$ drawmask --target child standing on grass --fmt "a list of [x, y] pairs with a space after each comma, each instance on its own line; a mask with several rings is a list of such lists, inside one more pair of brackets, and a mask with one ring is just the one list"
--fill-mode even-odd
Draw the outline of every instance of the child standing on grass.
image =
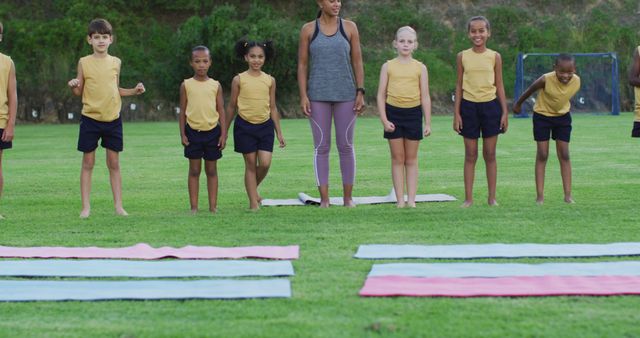
[[496, 147], [498, 134], [506, 132], [508, 125], [508, 114], [502, 76], [502, 62], [500, 54], [486, 47], [487, 41], [491, 34], [489, 21], [483, 16], [471, 17], [467, 25], [468, 35], [473, 47], [457, 54], [457, 77], [455, 97], [453, 128], [459, 134], [464, 137], [465, 153], [464, 173], [465, 199], [462, 207], [470, 207], [473, 202], [473, 187], [476, 163], [478, 155], [478, 138], [483, 137], [483, 157], [485, 162], [488, 187], [488, 205], [493, 206], [498, 205], [496, 198], [497, 167], [496, 160]]
[[431, 101], [429, 93], [428, 74], [426, 66], [412, 57], [412, 53], [418, 46], [417, 35], [414, 29], [407, 25], [398, 29], [393, 44], [397, 51], [398, 56], [394, 59], [386, 62], [381, 68], [377, 97], [378, 107], [384, 130], [384, 138], [388, 139], [392, 161], [392, 179], [397, 201], [397, 208], [405, 207], [404, 192], [405, 179], [407, 188], [407, 203], [409, 207], [415, 207], [415, 201], [418, 179], [418, 154], [419, 140], [431, 134]]
[[89, 23], [87, 40], [93, 50], [93, 54], [81, 58], [78, 64], [77, 77], [69, 81], [68, 85], [74, 94], [82, 97], [83, 106], [79, 133], [78, 148], [83, 154], [81, 177], [81, 188], [82, 210], [80, 214], [80, 218], [87, 218], [90, 214], [90, 197], [92, 172], [95, 162], [95, 151], [101, 138], [101, 146], [106, 149], [106, 159], [114, 201], [116, 215], [128, 216], [122, 205], [122, 193], [119, 154], [123, 149], [123, 143], [122, 122], [120, 114], [121, 106], [121, 96], [129, 96], [143, 94], [145, 90], [143, 83], [138, 83], [135, 88], [125, 89], [119, 87], [119, 78], [121, 66], [121, 59], [108, 54], [108, 49], [113, 41], [111, 24], [103, 19], [95, 19]]
[[[14, 135], [14, 131], [17, 109], [17, 93], [15, 67], [12, 59], [8, 56], [0, 53], [0, 142], [0, 196], [3, 189], [2, 160], [2, 154], [4, 150], [12, 148], [12, 142]], [[0, 21], [0, 41], [2, 41], [3, 33], [3, 26]], [[4, 218], [1, 214], [0, 219]]]
[[209, 202], [209, 210], [212, 214], [217, 212], [217, 197], [218, 189], [217, 160], [223, 156], [221, 152], [225, 147], [227, 136], [225, 127], [224, 105], [222, 88], [219, 82], [209, 77], [208, 72], [211, 65], [211, 58], [209, 49], [204, 46], [197, 46], [192, 49], [190, 64], [194, 72], [194, 77], [184, 80], [180, 87], [180, 105], [179, 124], [181, 140], [184, 147], [184, 156], [189, 159], [188, 186], [191, 212], [196, 213], [198, 209], [199, 178], [201, 170], [203, 158], [207, 180], [207, 187]]
[[280, 117], [276, 107], [276, 83], [274, 78], [261, 70], [265, 62], [273, 57], [273, 48], [271, 42], [258, 42], [241, 40], [235, 45], [236, 55], [248, 63], [248, 70], [235, 76], [232, 83], [230, 103], [227, 108], [227, 131], [235, 114], [238, 113], [234, 125], [234, 145], [235, 151], [243, 154], [245, 165], [245, 174], [244, 179], [246, 191], [249, 199], [249, 209], [258, 210], [262, 199], [258, 192], [258, 187], [268, 173], [272, 158], [274, 139], [274, 129], [281, 148], [285, 147], [285, 143], [280, 126]]
[[545, 74], [532, 83], [516, 102], [513, 108], [514, 113], [520, 113], [522, 103], [535, 92], [539, 91], [533, 110], [533, 130], [534, 138], [537, 143], [537, 152], [535, 168], [535, 176], [537, 197], [536, 202], [542, 205], [544, 200], [544, 185], [545, 171], [548, 155], [550, 137], [556, 141], [556, 150], [560, 164], [564, 195], [564, 202], [569, 203], [574, 203], [571, 193], [571, 166], [569, 152], [569, 145], [571, 130], [570, 99], [580, 90], [580, 79], [575, 73], [576, 69], [574, 57], [568, 54], [561, 54], [555, 59], [554, 71]]

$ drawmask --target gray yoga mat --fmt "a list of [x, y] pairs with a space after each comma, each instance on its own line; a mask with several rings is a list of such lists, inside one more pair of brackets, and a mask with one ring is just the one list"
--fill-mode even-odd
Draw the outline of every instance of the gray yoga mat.
[[[298, 199], [264, 199], [261, 203], [262, 206], [292, 206], [315, 205], [320, 205], [320, 198], [314, 198], [302, 192], [298, 194]], [[388, 196], [376, 196], [354, 197], [353, 200], [356, 205], [371, 204], [393, 203], [397, 202], [393, 190]], [[452, 196], [444, 194], [423, 194], [416, 196], [416, 202], [439, 202], [454, 201], [457, 199]], [[330, 205], [343, 205], [343, 197], [330, 197]]]
[[95, 300], [146, 300], [169, 299], [228, 299], [251, 298], [291, 298], [291, 289], [289, 280], [283, 279], [269, 279], [267, 280], [234, 280], [154, 281], [18, 281], [0, 281], [0, 301], [55, 301], [78, 300], [88, 301]]
[[533, 277], [542, 276], [640, 276], [640, 261], [621, 261], [617, 262], [562, 263], [524, 264], [498, 263], [408, 263], [374, 264], [368, 276], [370, 277], [387, 276], [425, 277], [498, 277], [529, 276]]
[[172, 277], [231, 277], [254, 276], [289, 276], [294, 275], [293, 267], [290, 261], [223, 260], [189, 260], [155, 261], [105, 260], [68, 260], [46, 259], [44, 260], [14, 260], [0, 261], [0, 276], [65, 277], [130, 277], [149, 278]]
[[594, 244], [493, 244], [449, 245], [361, 245], [354, 257], [364, 259], [385, 259], [418, 258], [466, 259], [479, 258], [507, 258], [530, 257], [589, 257], [612, 256], [631, 256], [640, 255], [640, 243], [634, 242], [626, 243]]

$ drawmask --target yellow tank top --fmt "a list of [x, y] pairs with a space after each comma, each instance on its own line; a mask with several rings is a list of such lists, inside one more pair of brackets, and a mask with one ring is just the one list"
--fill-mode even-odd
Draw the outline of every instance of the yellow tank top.
[[387, 96], [386, 103], [396, 107], [405, 108], [410, 108], [419, 106], [421, 102], [420, 97], [420, 77], [422, 73], [422, 63], [413, 59], [407, 63], [403, 63], [396, 59], [387, 61], [387, 72], [388, 76], [387, 91]]
[[116, 120], [119, 116], [121, 108], [121, 98], [119, 93], [118, 84], [121, 62], [119, 58], [108, 55], [103, 58], [99, 58], [89, 55], [80, 59], [80, 63], [84, 78], [84, 86], [82, 96], [83, 107], [82, 114], [93, 119], [104, 122], [108, 122]]
[[185, 89], [187, 97], [186, 116], [188, 125], [194, 130], [205, 131], [211, 130], [218, 125], [219, 115], [216, 105], [217, 93], [220, 86], [219, 82], [212, 79], [205, 81], [199, 81], [191, 78], [184, 80]]
[[8, 119], [8, 98], [7, 93], [9, 81], [9, 74], [13, 63], [12, 59], [8, 56], [0, 53], [0, 128], [4, 129], [6, 127]]
[[579, 90], [581, 85], [580, 78], [575, 74], [567, 84], [560, 83], [554, 71], [544, 74], [545, 82], [544, 88], [539, 91], [533, 110], [535, 112], [546, 116], [553, 117], [561, 116], [569, 112], [571, 107], [570, 100]]
[[[634, 87], [635, 106], [634, 113], [635, 113], [634, 120], [640, 122], [640, 87]], [[640, 53], [640, 46], [637, 47], [638, 53]]]
[[496, 97], [495, 74], [494, 70], [495, 66], [496, 52], [487, 48], [483, 53], [477, 53], [470, 49], [462, 51], [462, 64], [464, 69], [462, 86], [463, 92], [463, 98], [468, 101], [477, 102], [488, 102], [494, 100]]
[[239, 116], [248, 122], [255, 124], [265, 123], [270, 117], [270, 88], [274, 84], [271, 76], [263, 72], [257, 77], [251, 75], [247, 72], [239, 73], [240, 87], [238, 99], [238, 112]]

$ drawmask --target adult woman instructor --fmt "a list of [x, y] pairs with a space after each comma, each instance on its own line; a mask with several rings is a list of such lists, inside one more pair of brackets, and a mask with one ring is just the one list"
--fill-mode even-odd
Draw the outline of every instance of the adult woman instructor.
[[317, 184], [321, 198], [321, 207], [329, 207], [328, 179], [329, 175], [329, 158], [332, 115], [335, 121], [336, 139], [342, 176], [344, 206], [353, 207], [352, 192], [355, 175], [355, 155], [353, 145], [353, 139], [356, 116], [362, 113], [364, 106], [364, 74], [359, 34], [354, 22], [340, 18], [341, 0], [317, 0], [320, 10], [317, 19], [307, 23], [301, 28], [298, 56], [298, 82], [303, 113], [309, 118], [314, 141], [314, 166]]

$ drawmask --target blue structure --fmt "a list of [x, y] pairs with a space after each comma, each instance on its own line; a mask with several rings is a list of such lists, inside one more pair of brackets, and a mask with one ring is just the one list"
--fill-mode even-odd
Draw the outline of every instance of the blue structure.
[[[581, 78], [581, 88], [572, 101], [572, 112], [607, 113], [614, 115], [620, 115], [618, 58], [615, 52], [610, 53], [571, 53], [576, 59], [577, 73]], [[551, 71], [555, 58], [561, 53], [519, 53], [516, 62], [516, 77], [514, 91], [514, 100], [517, 100], [530, 84], [543, 74]], [[522, 111], [517, 117], [528, 117], [532, 106], [530, 102], [523, 104]]]

